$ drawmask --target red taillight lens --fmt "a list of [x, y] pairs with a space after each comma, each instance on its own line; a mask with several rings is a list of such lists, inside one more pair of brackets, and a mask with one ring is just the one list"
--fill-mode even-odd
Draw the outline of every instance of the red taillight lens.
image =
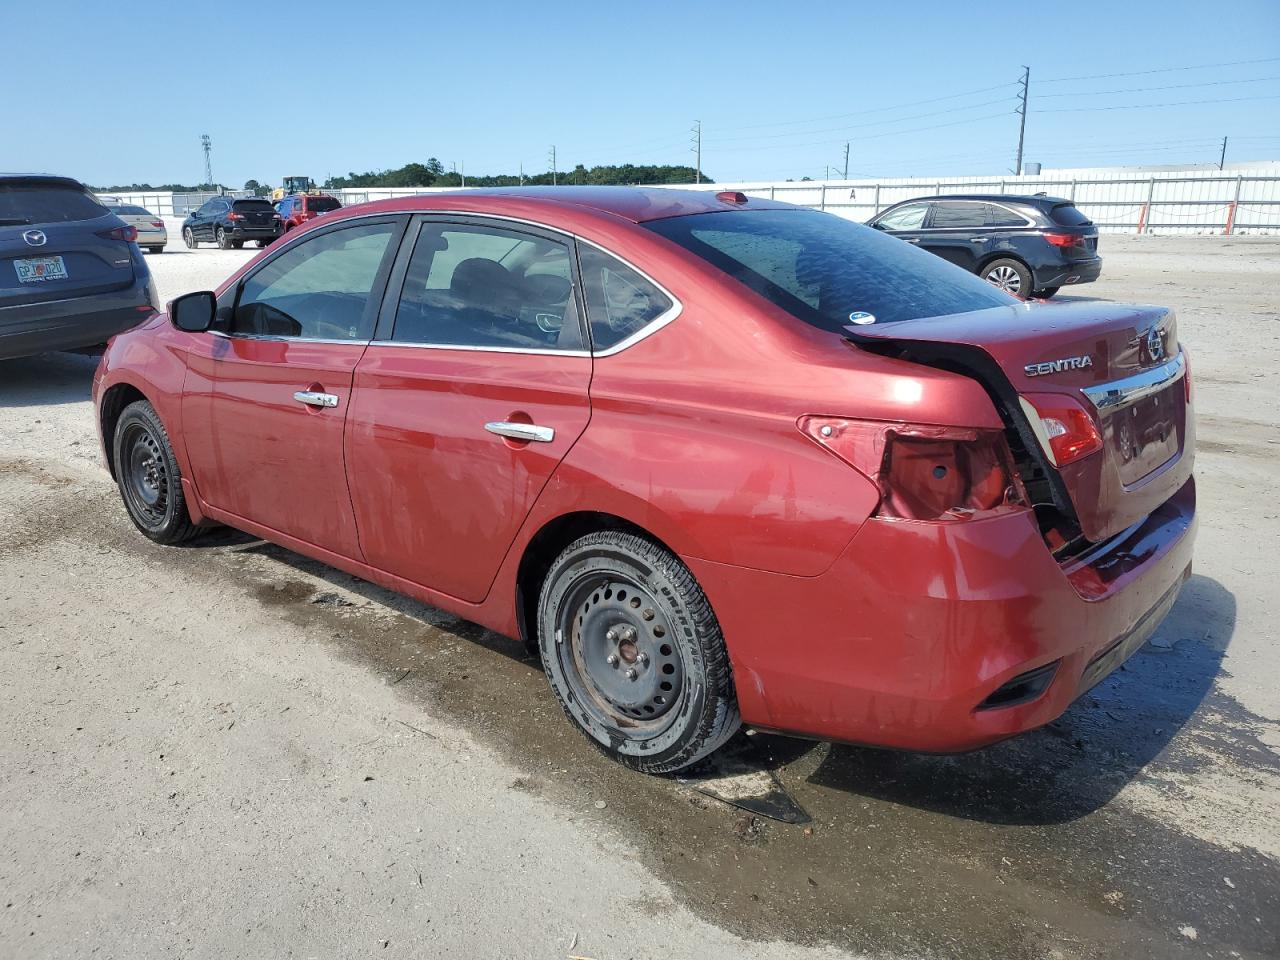
[[1070, 247], [1075, 245], [1079, 242], [1079, 238], [1071, 234], [1045, 233], [1045, 238], [1050, 244], [1059, 247]]
[[1080, 402], [1069, 396], [1054, 394], [1025, 394], [1024, 398], [1033, 406], [1039, 415], [1056, 464], [1062, 466], [1089, 456], [1102, 448], [1102, 439], [1094, 418]]
[[119, 240], [129, 242], [136, 242], [138, 234], [135, 226], [131, 225], [127, 225], [109, 230], [97, 232], [97, 235], [106, 239]]
[[800, 419], [801, 431], [876, 483], [881, 493], [878, 516], [918, 520], [963, 520], [1023, 501], [1003, 431], [944, 427], [812, 416]]
[[151, 222], [151, 226], [158, 228], [162, 228], [164, 225], [163, 221], [155, 220]]
[[244, 215], [237, 213], [233, 211], [226, 215], [226, 219], [230, 221], [237, 221], [245, 219]]

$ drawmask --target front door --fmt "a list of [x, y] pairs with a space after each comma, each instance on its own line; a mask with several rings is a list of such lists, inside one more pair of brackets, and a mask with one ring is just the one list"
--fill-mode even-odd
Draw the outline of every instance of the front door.
[[340, 555], [360, 559], [343, 455], [343, 429], [351, 398], [352, 374], [370, 339], [384, 283], [404, 226], [404, 218], [382, 217], [342, 223], [283, 248], [225, 294], [218, 331], [209, 335], [192, 354], [183, 406], [190, 463], [201, 498], [212, 507]]
[[588, 391], [592, 365], [583, 330], [571, 238], [485, 218], [448, 220], [428, 217], [411, 230], [389, 285], [399, 296], [388, 295], [378, 334], [356, 368], [346, 444], [348, 475], [363, 554], [368, 563], [420, 585], [473, 603], [484, 599], [517, 532], [551, 474], [585, 428], [590, 413]]
[[933, 203], [926, 230], [920, 234], [919, 246], [971, 272], [975, 271], [978, 260], [988, 247], [991, 231], [986, 222], [987, 204], [981, 201], [963, 200], [940, 200]]

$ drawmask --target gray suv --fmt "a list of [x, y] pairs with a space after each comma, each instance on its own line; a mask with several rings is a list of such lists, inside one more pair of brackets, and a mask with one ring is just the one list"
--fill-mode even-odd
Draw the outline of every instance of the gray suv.
[[137, 230], [106, 209], [79, 181], [61, 176], [0, 173], [0, 359], [98, 344], [146, 319], [160, 308], [155, 288], [137, 242]]

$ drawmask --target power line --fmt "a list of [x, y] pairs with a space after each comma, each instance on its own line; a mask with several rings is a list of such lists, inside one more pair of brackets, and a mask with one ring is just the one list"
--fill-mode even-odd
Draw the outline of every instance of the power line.
[[827, 133], [841, 133], [851, 129], [880, 126], [948, 114], [991, 106], [996, 104], [1009, 102], [1009, 97], [1002, 97], [997, 99], [962, 107], [951, 108], [886, 120], [880, 120], [838, 127], [787, 133], [724, 138], [714, 140], [715, 143], [729, 143], [812, 135]]
[[1193, 88], [1207, 86], [1261, 82], [1276, 80], [1280, 80], [1280, 75], [1277, 76], [1231, 80], [1208, 81], [1189, 84], [1180, 84], [1141, 88], [1130, 88], [1101, 91], [1074, 92], [1043, 94], [1044, 98], [1078, 97], [1097, 96], [1138, 92], [1148, 92], [1164, 90]]
[[1085, 112], [1155, 108], [1202, 104], [1211, 104], [1280, 99], [1280, 94], [1248, 97], [1217, 99], [1208, 99], [1162, 103], [1070, 108], [1058, 108], [1032, 111], [1039, 113], [1075, 112]]
[[1106, 79], [1118, 77], [1147, 75], [1161, 73], [1251, 64], [1267, 63], [1280, 61], [1280, 57], [1270, 57], [1257, 59], [1170, 67], [1139, 71], [1093, 75], [1052, 78], [1038, 81], [1042, 83], [1053, 83], [1079, 80]]
[[[883, 137], [896, 136], [945, 128], [963, 124], [976, 123], [993, 118], [1007, 118], [1009, 114], [1008, 110], [983, 116], [954, 121], [949, 123], [937, 124], [904, 130], [890, 131], [863, 135], [860, 140], [878, 139]], [[841, 140], [824, 140], [796, 144], [788, 143], [738, 147], [732, 148], [738, 152], [744, 152], [792, 147], [796, 148], [812, 146], [827, 146], [844, 142]]]

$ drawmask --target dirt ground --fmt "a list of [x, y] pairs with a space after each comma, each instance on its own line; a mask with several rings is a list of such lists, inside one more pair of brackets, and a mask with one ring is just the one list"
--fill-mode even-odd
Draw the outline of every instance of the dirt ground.
[[[775, 775], [813, 819], [808, 829], [752, 817], [669, 780], [632, 775], [599, 755], [562, 719], [539, 669], [516, 644], [272, 546], [227, 531], [180, 549], [156, 547], [135, 533], [100, 462], [88, 395], [95, 357], [67, 353], [0, 363], [0, 725], [0, 957], [375, 957], [648, 958], [1280, 956], [1280, 657], [1274, 548], [1280, 529], [1280, 239], [1103, 237], [1104, 278], [1074, 295], [1173, 304], [1192, 355], [1199, 425], [1200, 531], [1194, 576], [1153, 642], [1052, 726], [968, 757], [922, 757], [760, 736], [743, 739], [743, 754]], [[163, 297], [214, 285], [255, 251], [183, 250], [171, 226], [171, 252], [149, 258]]]

